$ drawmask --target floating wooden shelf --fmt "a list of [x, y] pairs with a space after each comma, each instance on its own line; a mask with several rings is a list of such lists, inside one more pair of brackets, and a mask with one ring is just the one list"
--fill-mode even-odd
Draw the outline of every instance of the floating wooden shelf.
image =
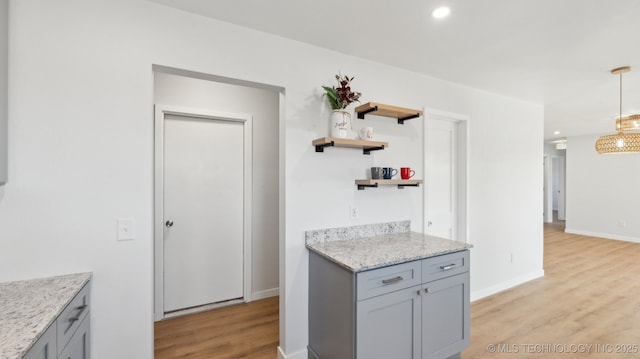
[[312, 141], [313, 146], [315, 146], [316, 152], [324, 152], [324, 147], [336, 147], [355, 148], [362, 149], [364, 155], [369, 155], [371, 151], [382, 150], [389, 147], [388, 142], [358, 140], [342, 138], [328, 137], [324, 137]]
[[423, 111], [419, 110], [404, 108], [372, 102], [371, 102], [358, 106], [355, 110], [359, 119], [364, 119], [365, 115], [369, 114], [397, 119], [399, 124], [403, 124], [405, 120], [417, 118], [423, 115]]
[[407, 186], [414, 187], [418, 187], [424, 181], [420, 179], [411, 179], [407, 180], [397, 179], [367, 179], [365, 180], [355, 180], [355, 184], [358, 186], [358, 190], [363, 190], [368, 187], [377, 187], [380, 185], [397, 185], [401, 189]]

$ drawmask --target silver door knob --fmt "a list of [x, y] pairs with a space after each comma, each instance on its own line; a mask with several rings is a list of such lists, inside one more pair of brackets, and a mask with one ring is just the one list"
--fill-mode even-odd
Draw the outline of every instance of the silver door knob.
[[167, 220], [165, 224], [166, 227], [169, 228], [173, 226], [174, 222], [171, 220]]

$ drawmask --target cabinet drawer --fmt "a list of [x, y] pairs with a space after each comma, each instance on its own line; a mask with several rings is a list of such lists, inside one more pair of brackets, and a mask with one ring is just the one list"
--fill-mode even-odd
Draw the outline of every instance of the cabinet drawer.
[[57, 349], [59, 354], [64, 350], [67, 344], [85, 318], [88, 314], [90, 309], [89, 304], [89, 283], [87, 283], [66, 307], [56, 321], [57, 329]]
[[411, 261], [413, 262], [404, 263], [358, 273], [357, 276], [357, 288], [356, 292], [357, 300], [361, 300], [413, 286], [421, 284], [420, 277], [420, 273], [421, 265], [420, 261]]
[[469, 271], [469, 251], [467, 250], [452, 253], [430, 258], [424, 259], [422, 262], [422, 282], [424, 283], [454, 275]]

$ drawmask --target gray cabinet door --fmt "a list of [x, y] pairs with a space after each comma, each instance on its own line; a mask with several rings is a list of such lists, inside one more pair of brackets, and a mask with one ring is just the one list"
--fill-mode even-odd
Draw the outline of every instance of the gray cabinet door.
[[421, 346], [420, 331], [421, 306], [419, 293], [421, 286], [416, 286], [357, 302], [356, 343], [356, 358], [361, 359], [420, 359]]
[[469, 299], [469, 272], [431, 282], [425, 284], [422, 298], [422, 359], [446, 358], [461, 351], [469, 345]]
[[37, 341], [27, 353], [23, 359], [50, 359], [55, 358], [57, 354], [56, 345], [56, 326], [54, 322]]
[[90, 359], [90, 350], [89, 346], [90, 344], [89, 337], [90, 323], [90, 319], [89, 315], [85, 316], [85, 317], [75, 333], [65, 348], [63, 352], [59, 355], [58, 359]]

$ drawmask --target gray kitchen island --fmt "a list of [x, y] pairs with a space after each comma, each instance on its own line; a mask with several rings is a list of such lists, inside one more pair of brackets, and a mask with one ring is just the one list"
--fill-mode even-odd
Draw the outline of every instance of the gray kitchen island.
[[472, 246], [466, 243], [433, 237], [410, 231], [410, 221], [396, 222], [310, 231], [306, 231], [306, 245], [309, 250], [309, 332], [308, 358], [313, 359], [419, 359], [456, 358], [469, 344], [469, 250]]

